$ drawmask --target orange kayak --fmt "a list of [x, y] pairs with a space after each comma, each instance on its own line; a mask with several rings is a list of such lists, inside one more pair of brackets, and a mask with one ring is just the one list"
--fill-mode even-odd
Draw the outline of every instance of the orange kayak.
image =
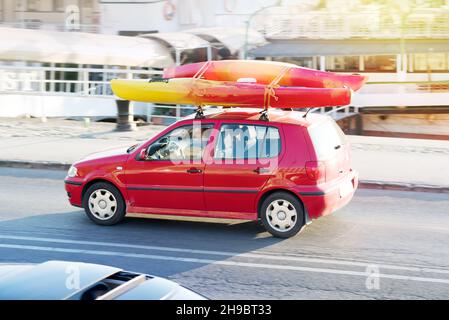
[[[111, 81], [111, 86], [115, 95], [126, 100], [166, 104], [226, 106], [247, 107], [261, 108], [265, 106], [276, 108], [300, 108], [349, 105], [351, 98], [351, 90], [347, 88], [319, 88], [289, 87], [281, 86], [272, 90], [267, 93], [266, 85], [256, 83], [244, 83], [224, 81], [215, 81], [191, 78], [177, 78], [156, 81], [140, 80], [125, 80], [117, 79]], [[265, 102], [269, 98], [269, 103]]]
[[[213, 61], [190, 64], [171, 68], [167, 68], [164, 72], [164, 78], [187, 78], [194, 77], [198, 72], [202, 72], [202, 78], [207, 80], [222, 81], [237, 81], [243, 78], [252, 78], [256, 80], [258, 84], [269, 84], [281, 73], [287, 68], [290, 68], [280, 80], [278, 84], [282, 86], [319, 88], [340, 88], [347, 87], [355, 91], [361, 88], [366, 81], [368, 77], [356, 74], [351, 75], [320, 71], [296, 66], [292, 64], [268, 61], [246, 60], [226, 60], [222, 61]], [[209, 65], [205, 66], [206, 62]]]

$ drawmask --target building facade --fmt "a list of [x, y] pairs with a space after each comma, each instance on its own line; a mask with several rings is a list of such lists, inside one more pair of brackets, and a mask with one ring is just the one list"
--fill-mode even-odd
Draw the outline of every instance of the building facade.
[[59, 31], [72, 31], [95, 32], [100, 32], [100, 2], [96, 0], [0, 0], [0, 26], [8, 26], [24, 28], [52, 30]]
[[[81, 31], [114, 35], [160, 34], [163, 44], [168, 32], [172, 39], [194, 30], [215, 49], [211, 54], [196, 54], [194, 61], [215, 57], [220, 36], [226, 31], [237, 30], [234, 34], [239, 38], [232, 53], [234, 57], [290, 62], [301, 66], [329, 71], [355, 73], [363, 73], [369, 76], [369, 82], [354, 98], [354, 105], [364, 111], [364, 126], [366, 132], [377, 132], [383, 128], [393, 130], [416, 123], [411, 130], [420, 131], [425, 135], [449, 137], [449, 0], [252, 0], [167, 0], [163, 1], [127, 0], [90, 1], [86, 0], [0, 0], [0, 25], [27, 28], [67, 31]], [[83, 69], [89, 65], [49, 64], [43, 67], [55, 66], [63, 69], [43, 74], [54, 74], [55, 87], [67, 88], [66, 81], [71, 89], [77, 81], [86, 81]], [[243, 44], [246, 26], [260, 33], [269, 42], [254, 49]], [[18, 65], [39, 67], [43, 65], [32, 61], [20, 61]], [[176, 117], [182, 114], [174, 109], [167, 113], [169, 117]], [[109, 69], [125, 67], [105, 65], [96, 67]], [[173, 61], [178, 61], [177, 57], [169, 50], [167, 54], [172, 54]], [[67, 68], [77, 68], [77, 73], [71, 73]], [[390, 119], [396, 119], [396, 126], [390, 123]], [[231, 36], [230, 46], [236, 43]], [[183, 64], [190, 59], [179, 59]], [[71, 95], [79, 92], [69, 89]], [[102, 75], [94, 70], [93, 74]]]

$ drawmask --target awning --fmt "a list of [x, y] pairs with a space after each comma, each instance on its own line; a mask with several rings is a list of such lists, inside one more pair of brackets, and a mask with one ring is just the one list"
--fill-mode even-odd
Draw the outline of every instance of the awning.
[[0, 60], [16, 60], [58, 63], [88, 64], [164, 68], [174, 64], [168, 49], [158, 42], [153, 40], [135, 37], [130, 37], [111, 35], [70, 32], [61, 32], [10, 28], [0, 28]]
[[207, 41], [193, 34], [187, 33], [178, 32], [176, 33], [153, 33], [143, 34], [139, 35], [139, 37], [161, 41], [167, 45], [179, 51], [191, 49], [210, 47], [210, 43]]
[[[219, 42], [228, 48], [233, 54], [240, 50], [244, 47], [245, 43], [246, 28], [234, 28], [215, 27], [213, 28], [200, 28], [190, 29], [183, 32], [194, 34], [210, 42], [210, 43]], [[249, 29], [248, 36], [248, 48], [252, 48], [266, 44], [267, 42], [263, 36], [258, 32], [252, 29]]]
[[[401, 52], [400, 45], [400, 40], [374, 40], [370, 39], [350, 40], [307, 40], [302, 40], [274, 41], [268, 44], [252, 50], [249, 54], [254, 57], [300, 57], [323, 56], [380, 55], [387, 55], [398, 54]], [[443, 52], [449, 52], [449, 40], [424, 39], [420, 40], [412, 39], [405, 39], [405, 53], [412, 53]]]

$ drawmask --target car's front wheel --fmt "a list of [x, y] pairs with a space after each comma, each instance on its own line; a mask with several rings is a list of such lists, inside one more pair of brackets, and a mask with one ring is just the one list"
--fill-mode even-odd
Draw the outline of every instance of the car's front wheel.
[[285, 192], [275, 192], [267, 197], [261, 204], [259, 213], [261, 221], [266, 230], [274, 236], [282, 238], [288, 238], [294, 236], [300, 231], [304, 224], [304, 212], [303, 207], [299, 200], [292, 194]]
[[125, 203], [119, 190], [109, 183], [102, 182], [98, 182], [89, 187], [85, 193], [83, 199], [83, 206], [88, 217], [94, 222], [100, 225], [106, 225], [108, 226], [116, 224], [122, 221], [126, 213]]

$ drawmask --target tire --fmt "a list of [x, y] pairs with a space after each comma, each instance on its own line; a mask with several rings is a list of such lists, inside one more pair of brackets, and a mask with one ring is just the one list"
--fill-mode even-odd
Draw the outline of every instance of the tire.
[[276, 237], [283, 238], [288, 238], [294, 236], [301, 230], [304, 225], [304, 212], [303, 207], [299, 199], [290, 193], [279, 191], [268, 196], [261, 204], [259, 210], [259, 216], [264, 227], [269, 233]]
[[99, 225], [108, 226], [114, 225], [120, 222], [124, 219], [126, 212], [126, 208], [124, 200], [119, 190], [111, 184], [104, 182], [98, 182], [89, 187], [85, 193], [83, 199], [83, 206], [88, 217], [94, 222]]

